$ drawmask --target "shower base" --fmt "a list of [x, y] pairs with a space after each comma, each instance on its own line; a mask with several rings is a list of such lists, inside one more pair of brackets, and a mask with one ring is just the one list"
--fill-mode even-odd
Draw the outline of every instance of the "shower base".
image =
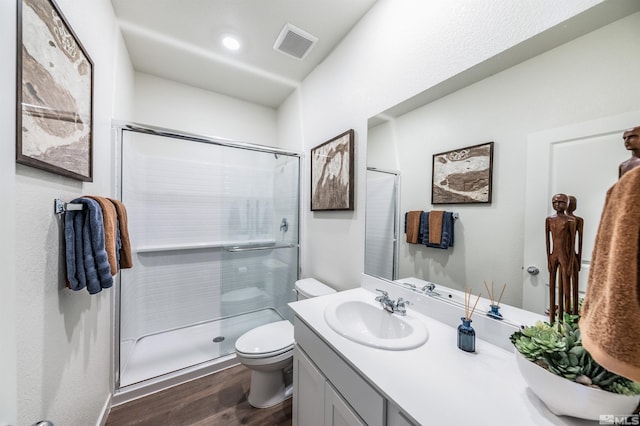
[[121, 341], [120, 384], [121, 388], [139, 383], [235, 353], [235, 341], [247, 331], [263, 324], [283, 320], [282, 316], [274, 309], [269, 308], [162, 332], [142, 337], [135, 341]]

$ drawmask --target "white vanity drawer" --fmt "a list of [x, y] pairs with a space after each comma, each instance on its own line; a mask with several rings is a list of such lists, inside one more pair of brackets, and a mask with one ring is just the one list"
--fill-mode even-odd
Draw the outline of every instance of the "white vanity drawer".
[[334, 387], [369, 426], [383, 426], [385, 419], [385, 399], [373, 388], [302, 321], [296, 317], [294, 321], [295, 341], [314, 362]]

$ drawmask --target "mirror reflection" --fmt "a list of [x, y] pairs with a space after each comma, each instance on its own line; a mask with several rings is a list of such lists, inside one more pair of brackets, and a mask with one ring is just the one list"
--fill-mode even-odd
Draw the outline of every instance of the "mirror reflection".
[[[469, 288], [485, 293], [484, 281], [501, 289], [506, 284], [502, 303], [544, 314], [549, 302], [549, 281], [545, 245], [545, 218], [554, 212], [551, 200], [554, 194], [563, 193], [577, 198], [576, 214], [584, 219], [582, 265], [579, 278], [581, 295], [585, 291], [591, 253], [606, 191], [618, 178], [618, 165], [630, 156], [622, 140], [623, 131], [640, 124], [640, 90], [634, 70], [640, 69], [640, 57], [620, 52], [632, 52], [640, 32], [640, 14], [636, 13], [489, 76], [477, 74], [472, 69], [462, 80], [474, 82], [442, 96], [442, 87], [437, 87], [369, 119], [367, 143], [367, 183], [365, 273], [390, 280], [420, 279], [458, 290]], [[483, 143], [494, 141], [492, 201], [487, 204], [431, 204], [433, 155]], [[407, 243], [404, 229], [406, 212], [441, 210], [457, 213], [454, 247], [442, 249]]]

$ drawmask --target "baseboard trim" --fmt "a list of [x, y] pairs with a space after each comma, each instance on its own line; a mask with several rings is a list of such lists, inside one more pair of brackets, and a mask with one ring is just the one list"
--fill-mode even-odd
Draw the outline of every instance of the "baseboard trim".
[[100, 415], [96, 424], [96, 426], [105, 426], [112, 406], [112, 403], [113, 395], [110, 393], [107, 398], [107, 399], [104, 404]]

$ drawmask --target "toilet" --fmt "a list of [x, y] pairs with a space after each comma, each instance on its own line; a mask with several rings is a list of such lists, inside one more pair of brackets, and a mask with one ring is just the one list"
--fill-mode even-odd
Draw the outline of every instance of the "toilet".
[[[285, 380], [286, 372], [291, 370], [293, 363], [294, 329], [292, 324], [287, 319], [259, 326], [248, 331], [238, 338], [235, 344], [236, 355], [239, 362], [251, 370], [251, 380], [248, 401], [253, 407], [260, 408], [271, 407], [292, 396], [292, 384], [287, 385]], [[312, 278], [306, 278], [295, 282], [295, 290], [299, 300], [335, 293], [335, 290]]]

